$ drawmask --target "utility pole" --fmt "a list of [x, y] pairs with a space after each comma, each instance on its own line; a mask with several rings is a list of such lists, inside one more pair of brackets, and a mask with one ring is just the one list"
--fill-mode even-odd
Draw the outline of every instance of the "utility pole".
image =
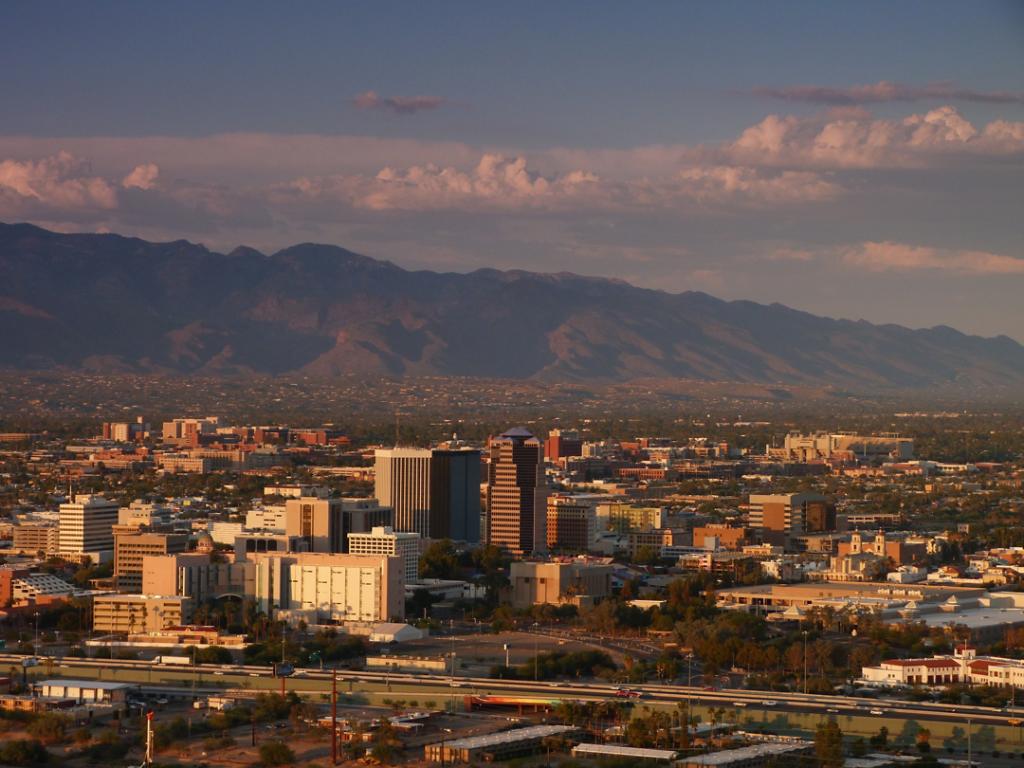
[[332, 671], [332, 725], [331, 729], [332, 745], [332, 765], [337, 765], [337, 672], [336, 667]]
[[808, 668], [807, 660], [807, 642], [808, 632], [804, 629], [803, 634], [804, 647], [803, 650], [803, 693], [807, 694], [807, 666]]
[[153, 736], [152, 721], [155, 714], [150, 710], [146, 715], [146, 737], [145, 760], [145, 765], [148, 766], [152, 765], [153, 759]]
[[285, 694], [285, 676], [283, 672], [285, 661], [285, 656], [286, 636], [287, 624], [282, 622], [281, 655], [281, 668], [280, 666], [278, 672], [281, 682], [281, 692], [280, 694], [283, 700]]

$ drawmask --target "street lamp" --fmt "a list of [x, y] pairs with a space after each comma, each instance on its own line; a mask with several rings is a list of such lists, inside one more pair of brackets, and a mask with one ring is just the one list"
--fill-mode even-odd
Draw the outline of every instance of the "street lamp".
[[39, 624], [39, 620], [40, 614], [38, 611], [34, 613], [35, 623], [35, 633], [33, 647], [33, 656], [38, 657], [38, 646]]

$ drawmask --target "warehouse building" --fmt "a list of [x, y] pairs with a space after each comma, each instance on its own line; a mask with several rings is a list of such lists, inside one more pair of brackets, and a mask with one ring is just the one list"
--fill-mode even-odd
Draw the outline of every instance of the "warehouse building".
[[501, 732], [452, 740], [425, 745], [425, 757], [429, 762], [452, 763], [458, 762], [469, 763], [483, 761], [495, 762], [530, 754], [540, 749], [544, 740], [548, 737], [566, 735], [576, 730], [574, 726], [558, 725], [540, 725]]

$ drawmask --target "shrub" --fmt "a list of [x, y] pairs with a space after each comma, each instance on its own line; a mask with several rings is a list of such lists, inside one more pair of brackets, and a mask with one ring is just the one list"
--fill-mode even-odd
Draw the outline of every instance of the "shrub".
[[259, 751], [261, 761], [264, 766], [273, 766], [290, 765], [294, 763], [295, 759], [294, 753], [288, 746], [281, 742], [266, 742], [260, 746]]
[[43, 742], [52, 743], [60, 742], [66, 740], [68, 720], [63, 716], [52, 712], [48, 712], [37, 716], [29, 723], [26, 729], [29, 735]]
[[42, 744], [35, 740], [16, 740], [0, 744], [0, 763], [16, 766], [28, 766], [44, 764], [49, 761], [50, 755]]

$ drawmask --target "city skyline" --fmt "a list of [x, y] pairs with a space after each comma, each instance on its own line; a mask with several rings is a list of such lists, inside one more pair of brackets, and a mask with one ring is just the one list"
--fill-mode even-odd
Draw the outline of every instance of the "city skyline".
[[1024, 53], [1020, 44], [1024, 15], [1013, 3], [923, 4], [669, 6], [641, 11], [608, 4], [525, 5], [508, 18], [466, 4], [427, 9], [391, 4], [362, 8], [220, 4], [169, 9], [113, 3], [89, 9], [63, 4], [15, 5], [11, 15], [24, 32], [1, 52], [0, 96], [10, 106], [0, 127], [0, 218], [67, 231], [111, 231], [157, 240], [191, 239], [224, 252], [242, 243], [265, 251], [304, 240], [333, 243], [410, 268], [460, 272], [486, 267], [604, 275], [670, 291], [701, 290], [723, 298], [776, 302], [818, 314], [919, 327], [946, 324], [967, 332], [1024, 339], [1024, 312], [1016, 299], [1024, 272], [1017, 218], [1024, 153]]

